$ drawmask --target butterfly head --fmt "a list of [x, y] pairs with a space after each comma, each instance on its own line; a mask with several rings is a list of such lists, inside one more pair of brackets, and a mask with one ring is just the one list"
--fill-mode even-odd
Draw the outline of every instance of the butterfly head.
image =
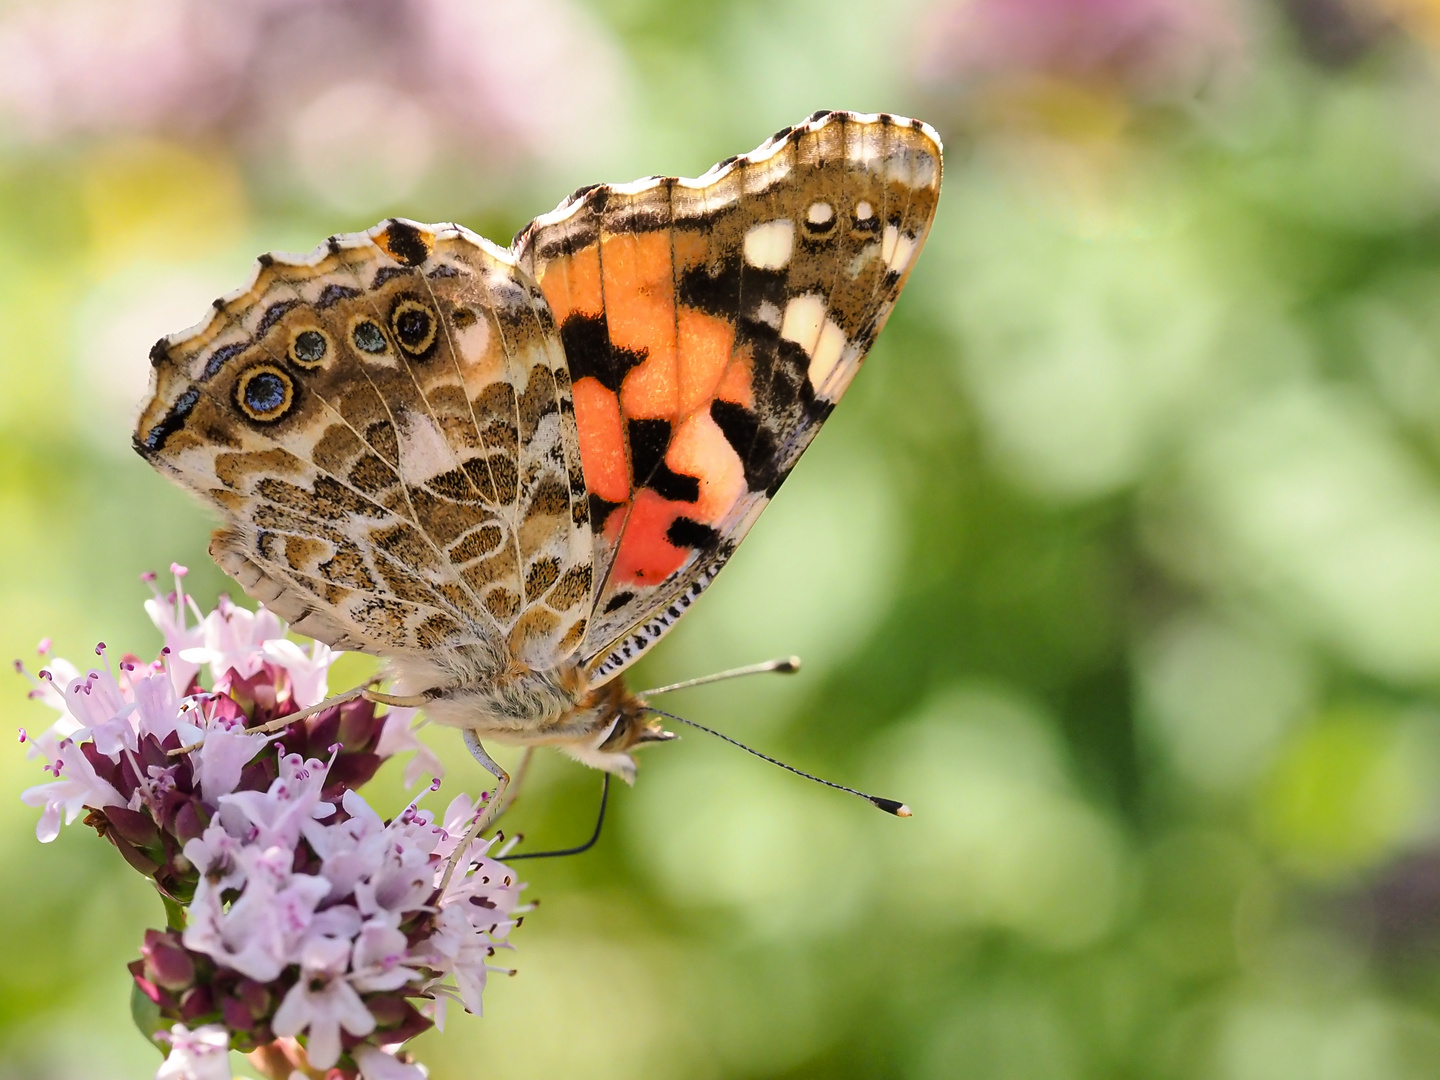
[[575, 713], [590, 716], [592, 736], [561, 747], [568, 755], [583, 763], [618, 775], [628, 783], [634, 783], [636, 765], [630, 751], [646, 744], [676, 739], [676, 734], [665, 729], [643, 700], [626, 689], [620, 676], [585, 694], [576, 704]]

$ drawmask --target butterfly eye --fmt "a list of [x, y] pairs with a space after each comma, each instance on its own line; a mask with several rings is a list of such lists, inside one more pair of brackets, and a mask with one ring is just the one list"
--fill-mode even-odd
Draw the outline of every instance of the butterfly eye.
[[363, 319], [354, 324], [351, 331], [352, 340], [356, 348], [363, 352], [374, 354], [384, 353], [387, 349], [387, 344], [383, 333], [379, 325], [368, 319]]
[[304, 368], [314, 368], [320, 365], [329, 349], [329, 339], [325, 332], [317, 329], [305, 329], [295, 334], [290, 344], [289, 356], [292, 361]]
[[418, 301], [406, 298], [397, 303], [391, 315], [391, 325], [397, 339], [405, 352], [418, 356], [424, 354], [434, 343], [436, 336], [436, 321], [430, 309]]
[[267, 364], [255, 366], [241, 374], [236, 386], [235, 397], [237, 404], [250, 419], [262, 422], [276, 421], [285, 415], [290, 409], [294, 399], [294, 385], [290, 377], [277, 367]]

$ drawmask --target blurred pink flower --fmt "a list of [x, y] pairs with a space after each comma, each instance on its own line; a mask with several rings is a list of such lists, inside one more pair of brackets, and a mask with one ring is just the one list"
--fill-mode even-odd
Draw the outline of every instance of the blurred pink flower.
[[168, 1033], [159, 1033], [158, 1037], [170, 1044], [171, 1050], [156, 1074], [156, 1080], [230, 1080], [232, 1074], [229, 1063], [229, 1033], [219, 1024], [208, 1024], [191, 1031], [183, 1024], [175, 1024]]
[[438, 779], [444, 777], [444, 766], [432, 749], [419, 739], [412, 724], [418, 710], [411, 708], [391, 708], [386, 716], [376, 751], [383, 758], [410, 751], [416, 752], [404, 767], [403, 782], [406, 787], [412, 787], [425, 775]]
[[265, 639], [261, 647], [266, 658], [289, 673], [291, 688], [291, 698], [297, 706], [304, 708], [318, 703], [328, 696], [328, 669], [341, 654], [326, 644], [317, 640], [312, 642], [310, 652], [306, 653], [298, 644], [282, 637]]
[[928, 82], [969, 88], [1041, 78], [1116, 89], [1143, 100], [1192, 95], [1200, 90], [1240, 51], [1241, 35], [1232, 9], [1220, 0], [955, 0], [931, 11], [921, 58], [921, 77]]
[[378, 168], [384, 181], [413, 184], [439, 154], [491, 166], [521, 159], [570, 155], [577, 144], [593, 146], [625, 110], [625, 65], [619, 48], [597, 19], [568, 0], [388, 0], [152, 0], [136, 5], [104, 0], [30, 0], [8, 8], [0, 17], [0, 112], [22, 138], [35, 142], [128, 132], [184, 138], [217, 137], [269, 162], [285, 150], [301, 175], [343, 186], [348, 178], [327, 173], [339, 164]]
[[407, 1064], [400, 1061], [392, 1055], [371, 1046], [360, 1046], [354, 1053], [362, 1080], [425, 1080], [429, 1073], [421, 1066], [413, 1063]]

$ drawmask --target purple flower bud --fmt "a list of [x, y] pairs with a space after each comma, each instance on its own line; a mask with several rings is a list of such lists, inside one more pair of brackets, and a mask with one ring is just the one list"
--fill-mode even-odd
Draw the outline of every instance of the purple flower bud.
[[173, 574], [178, 577], [185, 577], [188, 573], [188, 568], [178, 563], [172, 563], [170, 568], [172, 573]]
[[22, 744], [26, 742], [28, 737], [26, 730], [23, 726], [18, 729], [19, 741]]
[[131, 810], [125, 807], [109, 806], [103, 812], [114, 833], [137, 847], [148, 848], [160, 841], [159, 832], [154, 821], [148, 814]]
[[234, 998], [225, 998], [221, 1003], [221, 1011], [225, 1026], [232, 1030], [247, 1031], [253, 1026], [255, 1018], [247, 1008], [238, 1000]]
[[208, 814], [201, 813], [203, 808], [197, 799], [186, 799], [174, 815], [172, 831], [176, 838], [182, 845], [192, 839], [200, 838], [208, 823]]
[[145, 961], [144, 971], [146, 978], [158, 986], [177, 992], [185, 990], [193, 984], [196, 975], [194, 963], [175, 935], [155, 930], [147, 930], [141, 951]]
[[151, 570], [141, 573], [140, 578], [142, 582], [148, 584], [157, 580], [157, 574]]
[[52, 647], [52, 641], [48, 636], [41, 639], [37, 646], [37, 651], [38, 655], [43, 656], [49, 653]]
[[212, 992], [208, 986], [196, 986], [184, 994], [181, 1000], [179, 1009], [181, 1020], [188, 1024], [193, 1022], [197, 1019], [215, 1011]]
[[247, 977], [240, 980], [236, 987], [235, 992], [238, 999], [245, 1007], [253, 1019], [258, 1019], [266, 1015], [271, 1009], [273, 1001], [272, 995], [263, 984]]

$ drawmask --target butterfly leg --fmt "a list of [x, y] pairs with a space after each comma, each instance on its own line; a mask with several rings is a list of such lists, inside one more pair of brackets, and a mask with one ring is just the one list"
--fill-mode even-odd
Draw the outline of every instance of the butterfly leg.
[[505, 794], [510, 784], [510, 775], [488, 755], [475, 731], [467, 729], [463, 733], [465, 745], [475, 759], [497, 779], [497, 786], [487, 805], [478, 812], [473, 823], [452, 855], [439, 885], [439, 889], [443, 893], [460, 860], [464, 857], [470, 845], [499, 815], [508, 804], [505, 799]]
[[[423, 695], [405, 696], [386, 694], [371, 690], [367, 685], [361, 685], [328, 698], [316, 704], [275, 719], [267, 723], [246, 729], [246, 734], [263, 734], [282, 729], [331, 708], [359, 698], [376, 703], [396, 707], [423, 707], [429, 699]], [[193, 752], [203, 746], [203, 741], [190, 744], [169, 752], [169, 756], [177, 756]]]
[[358, 698], [377, 704], [382, 704], [392, 707], [403, 707], [416, 708], [424, 706], [429, 699], [423, 695], [393, 695], [375, 691], [364, 685], [341, 693], [294, 713], [279, 717], [265, 724], [246, 729], [247, 734], [266, 733], [284, 728], [296, 722]]

